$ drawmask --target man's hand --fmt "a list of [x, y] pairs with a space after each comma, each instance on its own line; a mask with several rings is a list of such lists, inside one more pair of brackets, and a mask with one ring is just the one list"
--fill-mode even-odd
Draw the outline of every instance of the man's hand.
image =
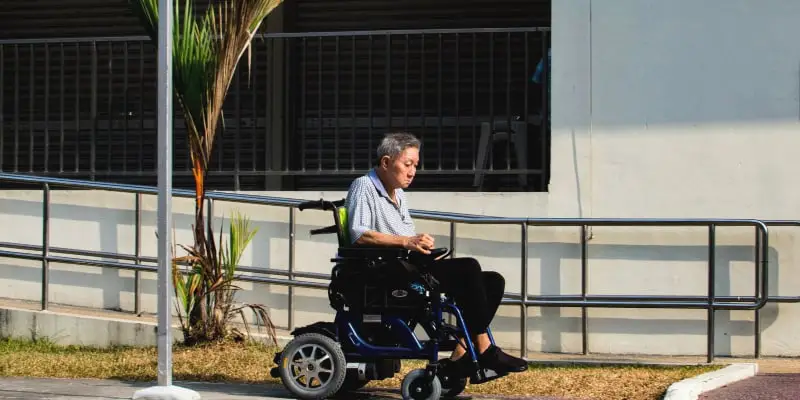
[[410, 237], [406, 237], [403, 243], [403, 247], [408, 250], [412, 251], [416, 251], [425, 254], [430, 254], [430, 249], [434, 248], [434, 238], [427, 234], [420, 234]]

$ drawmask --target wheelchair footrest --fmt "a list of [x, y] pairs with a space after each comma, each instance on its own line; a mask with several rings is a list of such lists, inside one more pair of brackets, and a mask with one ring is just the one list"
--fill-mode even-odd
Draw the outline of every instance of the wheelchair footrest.
[[487, 383], [506, 376], [510, 374], [507, 372], [499, 372], [489, 369], [485, 368], [481, 368], [481, 369], [474, 371], [470, 378], [470, 384], [480, 384]]

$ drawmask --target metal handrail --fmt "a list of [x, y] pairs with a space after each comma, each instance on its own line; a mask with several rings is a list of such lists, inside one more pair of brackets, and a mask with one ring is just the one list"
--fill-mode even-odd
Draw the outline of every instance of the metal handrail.
[[[521, 306], [521, 351], [524, 357], [527, 351], [527, 310], [528, 306], [565, 307], [582, 307], [582, 325], [583, 353], [588, 354], [587, 307], [622, 308], [655, 308], [706, 309], [708, 313], [707, 340], [707, 361], [712, 362], [714, 358], [714, 311], [719, 310], [751, 310], [756, 312], [755, 357], [760, 357], [760, 326], [757, 313], [769, 301], [800, 302], [800, 297], [769, 298], [768, 293], [768, 227], [764, 221], [752, 219], [661, 219], [639, 218], [528, 218], [493, 217], [432, 211], [411, 210], [411, 215], [416, 218], [450, 223], [450, 246], [455, 254], [456, 224], [520, 225], [521, 231], [521, 294], [505, 293], [503, 304]], [[135, 313], [140, 314], [140, 271], [152, 272], [158, 269], [142, 262], [155, 263], [155, 258], [141, 256], [141, 195], [157, 195], [158, 189], [153, 187], [4, 173], [0, 173], [0, 181], [39, 185], [43, 187], [43, 246], [0, 243], [0, 247], [29, 251], [25, 252], [0, 250], [0, 256], [38, 260], [42, 260], [42, 310], [48, 307], [49, 261], [53, 262], [134, 270], [136, 274], [135, 287]], [[587, 293], [588, 273], [587, 226], [706, 226], [708, 230], [708, 296], [594, 296]], [[128, 255], [49, 247], [49, 226], [50, 190], [54, 187], [101, 190], [136, 194], [136, 254]], [[576, 226], [581, 228], [581, 295], [528, 296], [527, 274], [528, 230], [530, 226]], [[715, 296], [715, 227], [720, 226], [743, 226], [754, 226], [756, 232], [755, 241], [756, 283], [754, 296]], [[298, 205], [306, 200], [236, 193], [210, 192], [206, 195], [211, 211], [214, 201], [220, 201], [289, 207], [289, 271], [241, 266], [240, 271], [265, 275], [278, 275], [288, 277], [284, 279], [259, 276], [240, 276], [241, 281], [285, 285], [289, 287], [289, 327], [293, 326], [293, 287], [326, 289], [327, 283], [302, 281], [295, 278], [318, 279], [329, 280], [327, 275], [294, 271], [295, 212]], [[57, 256], [52, 253], [109, 258], [130, 261], [126, 263]], [[174, 189], [173, 196], [194, 198], [194, 191]], [[800, 226], [800, 221], [774, 221], [778, 225]]]
[[[367, 30], [343, 31], [288, 32], [257, 33], [254, 38], [261, 39], [320, 37], [353, 36], [400, 35], [425, 35], [470, 33], [513, 33], [536, 32], [551, 32], [551, 27], [541, 27], [531, 26], [529, 27], [508, 27], [486, 28], [445, 28], [411, 29]], [[137, 35], [134, 36], [109, 36], [85, 37], [37, 38], [0, 39], [0, 45], [9, 44], [29, 44], [97, 42], [143, 41], [148, 42], [152, 40], [149, 36]]]

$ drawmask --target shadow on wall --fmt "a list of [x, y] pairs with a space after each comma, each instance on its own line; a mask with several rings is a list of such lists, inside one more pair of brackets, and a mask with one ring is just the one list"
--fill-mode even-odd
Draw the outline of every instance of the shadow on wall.
[[[51, 292], [58, 290], [60, 296], [50, 296], [56, 303], [60, 297], [66, 304], [133, 311], [134, 274], [108, 268], [74, 267], [67, 269], [54, 265], [50, 272]], [[708, 256], [707, 245], [636, 245], [591, 243], [589, 247], [590, 263], [608, 260], [623, 262], [642, 261], [641, 267], [635, 264], [635, 272], [645, 276], [653, 265], [644, 261], [706, 263]], [[592, 333], [623, 333], [629, 335], [681, 334], [706, 335], [706, 323], [704, 319], [645, 318], [625, 317], [621, 310], [618, 317], [590, 317]], [[102, 252], [117, 252], [132, 245], [118, 243], [120, 228], [132, 226], [134, 212], [95, 207], [57, 204], [52, 207], [51, 218], [69, 221], [92, 221], [99, 231]], [[546, 295], [573, 294], [564, 292], [565, 260], [573, 263], [580, 258], [580, 247], [577, 243], [537, 242], [529, 244], [529, 254], [539, 260], [538, 279], [539, 292]], [[562, 335], [566, 333], [580, 333], [580, 317], [562, 316], [561, 308], [542, 308], [541, 316], [529, 317], [529, 330], [541, 332], [542, 351], [563, 351]], [[716, 295], [732, 295], [731, 271], [734, 263], [753, 262], [754, 246], [718, 245], [716, 255]], [[520, 243], [466, 238], [458, 238], [458, 249], [468, 249], [470, 256], [478, 258], [501, 258], [519, 260]], [[274, 250], [284, 254], [285, 249], [273, 249], [269, 241], [262, 238], [267, 233], [284, 240], [288, 235], [288, 224], [283, 222], [254, 221], [260, 232], [251, 248], [254, 261], [282, 259], [286, 254], [275, 255]], [[239, 301], [267, 304], [284, 316], [288, 301], [287, 288], [258, 284], [244, 284]], [[716, 317], [722, 336], [717, 339], [717, 351], [729, 355], [733, 336], [753, 336], [753, 322], [731, 320], [729, 311], [719, 311]], [[0, 280], [19, 282], [18, 289], [39, 285], [42, 270], [28, 262], [7, 260], [0, 267]], [[325, 292], [297, 288], [294, 298], [295, 315], [332, 315]], [[309, 238], [308, 231], [318, 226], [297, 224], [297, 239], [309, 247], [335, 249], [335, 239], [331, 236]], [[41, 202], [3, 199], [3, 209], [14, 209], [16, 215], [40, 218]], [[778, 250], [769, 248], [769, 271], [770, 295], [776, 295], [780, 269]], [[512, 333], [519, 331], [519, 318], [499, 315], [492, 324], [495, 331]], [[152, 274], [144, 274], [141, 289], [143, 298], [155, 299], [157, 288]], [[762, 328], [767, 329], [777, 318], [777, 307], [769, 306], [762, 314]], [[519, 268], [504, 266], [501, 270], [510, 286], [518, 283]], [[175, 226], [190, 226], [193, 220], [191, 215], [175, 214]], [[154, 212], [144, 211], [143, 221], [155, 220]], [[11, 287], [11, 295], [3, 297], [26, 298]], [[327, 272], [328, 265], [319, 265], [315, 272]], [[282, 269], [286, 266], [262, 265], [256, 266]], [[436, 240], [446, 244], [449, 238], [440, 236]], [[700, 276], [707, 277], [707, 269], [701, 267]], [[634, 294], [635, 289], [614, 294]], [[286, 325], [283, 320], [274, 320], [277, 325]], [[304, 323], [307, 317], [297, 319], [298, 324]], [[529, 273], [536, 273], [531, 266]]]

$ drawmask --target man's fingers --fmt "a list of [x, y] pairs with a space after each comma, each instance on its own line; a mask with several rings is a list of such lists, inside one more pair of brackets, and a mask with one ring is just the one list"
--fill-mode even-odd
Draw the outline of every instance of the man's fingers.
[[433, 237], [430, 235], [426, 234], [422, 234], [421, 236], [421, 240], [425, 243], [428, 243], [432, 245], [435, 241]]

